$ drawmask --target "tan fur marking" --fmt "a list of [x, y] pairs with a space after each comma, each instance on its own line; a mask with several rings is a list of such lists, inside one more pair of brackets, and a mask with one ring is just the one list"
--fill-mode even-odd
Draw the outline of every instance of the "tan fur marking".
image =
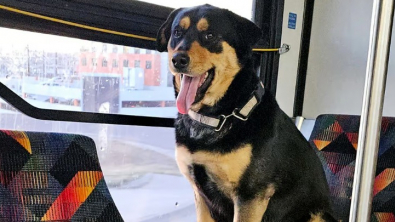
[[215, 222], [211, 216], [208, 207], [199, 192], [189, 172], [188, 166], [192, 165], [193, 161], [191, 153], [185, 148], [185, 147], [181, 146], [176, 148], [176, 161], [180, 171], [188, 180], [192, 186], [193, 190], [194, 190], [195, 200], [195, 205], [197, 217], [197, 222]]
[[183, 146], [177, 146], [175, 152], [176, 162], [181, 173], [191, 182], [193, 182], [189, 172], [188, 166], [191, 166], [193, 163], [191, 154], [187, 148]]
[[203, 74], [214, 66], [214, 57], [214, 53], [210, 53], [206, 48], [203, 47], [196, 41], [191, 44], [191, 49], [187, 52], [190, 58], [189, 68], [188, 73], [195, 76], [199, 76], [199, 75]]
[[175, 75], [174, 73], [175, 83], [175, 89], [177, 93], [180, 91], [181, 81], [181, 74], [177, 73]]
[[203, 18], [202, 18], [198, 21], [197, 26], [198, 31], [206, 31], [208, 29], [209, 25], [207, 19]]
[[195, 201], [195, 206], [197, 214], [197, 222], [215, 222], [213, 218], [211, 216], [209, 209], [202, 196], [200, 195], [195, 186], [192, 187], [194, 187]]
[[180, 24], [181, 28], [185, 29], [185, 30], [189, 28], [190, 26], [191, 21], [189, 16], [185, 16], [187, 17], [183, 17], [180, 21], [179, 26]]
[[221, 56], [218, 56], [217, 61], [215, 64], [215, 75], [214, 79], [205, 96], [202, 103], [209, 106], [214, 106], [216, 102], [222, 98], [225, 94], [231, 83], [236, 74], [240, 71], [241, 67], [239, 65], [236, 53], [233, 47], [231, 47], [228, 43], [224, 42], [223, 45], [223, 51]]
[[202, 47], [196, 42], [194, 42], [189, 52], [191, 59], [190, 67], [192, 73], [202, 73], [214, 67], [215, 67], [215, 74], [214, 78], [203, 99], [199, 103], [195, 104], [190, 108], [193, 110], [198, 112], [202, 105], [213, 106], [224, 96], [227, 90], [234, 78], [241, 68], [238, 62], [237, 56], [235, 50], [227, 42], [222, 42], [223, 52], [219, 54], [214, 53], [210, 53], [207, 49]]
[[[234, 77], [239, 72], [241, 68], [239, 64], [235, 49], [226, 42], [222, 42], [223, 51], [220, 53], [212, 53], [195, 41], [191, 45], [191, 49], [187, 52], [190, 57], [190, 65], [189, 63], [188, 73], [193, 76], [200, 76], [215, 66], [215, 75], [213, 80], [202, 100], [191, 107], [192, 110], [198, 112], [203, 105], [209, 106], [213, 106], [224, 96]], [[176, 53], [179, 47], [183, 42], [179, 43], [174, 50], [170, 45], [171, 37], [168, 43], [168, 58], [170, 71], [175, 75], [174, 67], [171, 61], [174, 53]]]
[[249, 165], [251, 160], [251, 156], [252, 146], [248, 144], [230, 153], [224, 154], [205, 151], [199, 151], [195, 153], [191, 154], [185, 147], [178, 147], [176, 150], [176, 159], [181, 172], [185, 175], [189, 176], [188, 166], [192, 164], [199, 164], [205, 167], [210, 178], [217, 183], [219, 189], [220, 189], [229, 197], [234, 197], [234, 189], [239, 185], [239, 181], [245, 170]]
[[326, 221], [322, 219], [322, 214], [320, 213], [318, 214], [312, 214], [311, 216], [311, 220], [310, 218], [309, 222], [324, 222]]
[[209, 175], [213, 180], [217, 182], [218, 187], [230, 196], [233, 195], [233, 190], [239, 185], [239, 181], [245, 170], [249, 165], [251, 160], [251, 156], [252, 146], [248, 144], [230, 153], [225, 154], [215, 153], [204, 151], [195, 152], [192, 156], [194, 163], [204, 165]]
[[269, 203], [270, 199], [274, 194], [275, 193], [275, 189], [273, 185], [269, 185], [268, 187], [263, 194], [263, 195], [246, 203], [240, 203], [237, 199], [233, 201], [235, 202], [234, 209], [235, 209], [234, 222], [259, 222], [261, 221]]

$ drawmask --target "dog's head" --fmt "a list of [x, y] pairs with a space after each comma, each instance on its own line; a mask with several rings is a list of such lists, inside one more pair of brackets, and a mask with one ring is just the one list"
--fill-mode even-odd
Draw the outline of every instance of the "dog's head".
[[225, 94], [227, 89], [238, 72], [242, 69], [244, 64], [251, 56], [251, 52], [252, 46], [261, 38], [261, 31], [254, 23], [227, 10], [214, 7], [210, 5], [205, 5], [191, 8], [179, 9], [173, 11], [158, 32], [157, 43], [159, 51], [168, 51], [170, 71], [175, 75], [174, 83], [177, 96], [177, 105], [179, 112], [183, 114], [187, 113], [189, 109], [196, 111], [200, 110], [204, 106], [214, 106]]

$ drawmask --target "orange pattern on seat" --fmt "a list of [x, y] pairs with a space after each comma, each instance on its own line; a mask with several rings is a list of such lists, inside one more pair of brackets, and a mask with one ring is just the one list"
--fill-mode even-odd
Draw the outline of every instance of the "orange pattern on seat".
[[16, 141], [23, 147], [31, 154], [32, 154], [32, 151], [30, 141], [26, 133], [21, 131], [2, 131], [11, 137]]
[[81, 205], [88, 197], [102, 178], [103, 176], [102, 172], [96, 171], [87, 171], [83, 172], [79, 171], [76, 175], [55, 201], [49, 209], [44, 216], [41, 221], [49, 221], [66, 220], [70, 220], [71, 218]]

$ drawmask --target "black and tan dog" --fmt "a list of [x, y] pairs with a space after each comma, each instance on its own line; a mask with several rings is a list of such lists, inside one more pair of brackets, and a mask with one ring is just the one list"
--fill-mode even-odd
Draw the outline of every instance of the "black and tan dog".
[[173, 74], [179, 114], [175, 123], [177, 148], [176, 157], [180, 170], [190, 182], [194, 190], [198, 222], [245, 222], [276, 221], [280, 222], [335, 221], [330, 214], [330, 206], [326, 181], [320, 161], [311, 147], [297, 129], [292, 121], [279, 107], [273, 96], [260, 84], [252, 62], [252, 46], [261, 38], [261, 31], [251, 22], [229, 11], [208, 5], [196, 7], [174, 10], [158, 32], [158, 51], [168, 51], [170, 69]]

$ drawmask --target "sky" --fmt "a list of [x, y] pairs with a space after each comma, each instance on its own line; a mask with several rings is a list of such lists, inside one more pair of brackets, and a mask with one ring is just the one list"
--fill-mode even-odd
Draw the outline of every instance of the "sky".
[[87, 41], [83, 40], [59, 36], [43, 34], [12, 29], [4, 28], [0, 28], [1, 41], [0, 42], [0, 48], [4, 49], [8, 49], [12, 48], [17, 49], [25, 48], [28, 44], [30, 49], [34, 49], [43, 50], [51, 52], [57, 52], [72, 53], [79, 52], [81, 46], [85, 44], [86, 45]]

